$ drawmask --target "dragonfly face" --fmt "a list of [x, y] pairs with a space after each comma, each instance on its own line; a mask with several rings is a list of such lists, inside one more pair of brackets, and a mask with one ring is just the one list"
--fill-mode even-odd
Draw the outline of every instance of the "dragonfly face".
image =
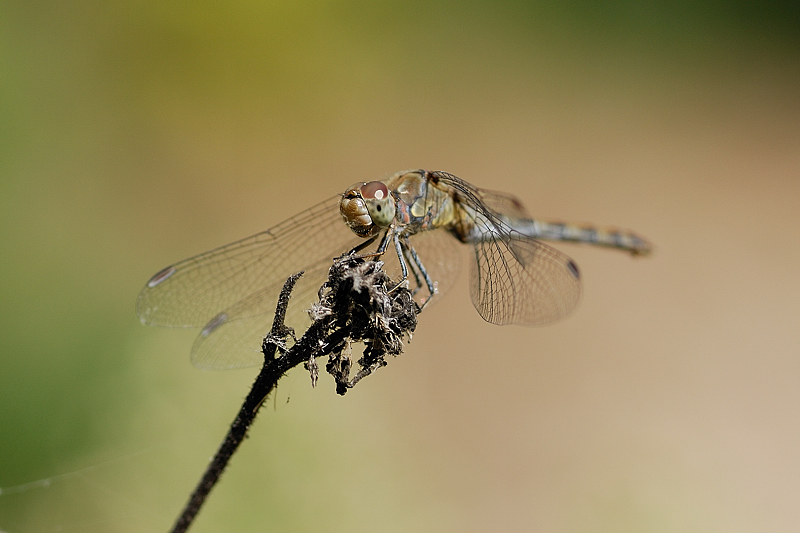
[[395, 218], [395, 205], [394, 198], [385, 183], [378, 181], [358, 183], [349, 188], [343, 195], [340, 205], [340, 213], [347, 226], [358, 236], [367, 238], [376, 235], [381, 229], [389, 226]]

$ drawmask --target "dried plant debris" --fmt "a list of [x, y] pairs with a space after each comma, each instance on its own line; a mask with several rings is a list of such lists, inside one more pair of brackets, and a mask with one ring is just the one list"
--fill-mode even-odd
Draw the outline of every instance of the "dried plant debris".
[[[309, 357], [305, 365], [309, 371], [314, 385], [318, 376], [318, 368], [315, 359], [322, 355], [328, 355], [326, 369], [335, 379], [337, 393], [342, 395], [359, 381], [378, 368], [386, 365], [386, 355], [399, 355], [403, 349], [405, 339], [409, 340], [416, 327], [419, 307], [413, 299], [406, 283], [396, 283], [383, 271], [383, 262], [351, 258], [339, 258], [331, 268], [328, 279], [320, 290], [320, 301], [311, 308], [310, 314], [314, 322], [305, 335], [320, 335], [319, 349]], [[358, 368], [353, 376], [352, 348], [358, 343], [363, 343], [362, 357], [357, 361]]]

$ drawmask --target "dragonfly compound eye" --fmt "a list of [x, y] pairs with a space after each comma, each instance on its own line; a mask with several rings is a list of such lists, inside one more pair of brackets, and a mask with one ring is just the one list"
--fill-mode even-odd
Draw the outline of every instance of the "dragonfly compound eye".
[[390, 225], [394, 219], [395, 215], [395, 206], [394, 199], [385, 184], [379, 181], [375, 181], [364, 184], [360, 189], [361, 195], [365, 203], [373, 223], [379, 227], [386, 227]]

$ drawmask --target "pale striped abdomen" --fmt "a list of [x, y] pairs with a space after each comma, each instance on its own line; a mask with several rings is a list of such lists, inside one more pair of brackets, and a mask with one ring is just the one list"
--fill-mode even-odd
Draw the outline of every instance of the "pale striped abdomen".
[[645, 239], [631, 232], [614, 228], [604, 228], [586, 225], [538, 220], [517, 220], [510, 224], [515, 230], [535, 239], [557, 241], [586, 243], [605, 247], [614, 248], [629, 252], [633, 255], [648, 255], [652, 250], [652, 245]]

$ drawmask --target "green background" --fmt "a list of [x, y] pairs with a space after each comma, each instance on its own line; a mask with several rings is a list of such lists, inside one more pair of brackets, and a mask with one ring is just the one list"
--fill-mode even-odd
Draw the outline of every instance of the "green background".
[[411, 168], [445, 169], [479, 186], [516, 193], [534, 215], [631, 227], [656, 243], [656, 254], [645, 261], [586, 247], [562, 246], [583, 268], [585, 290], [582, 305], [570, 319], [544, 329], [497, 327], [484, 323], [470, 305], [465, 275], [446, 297], [426, 311], [407, 352], [340, 399], [326, 374], [314, 390], [302, 369], [288, 374], [203, 511], [192, 531], [575, 531], [792, 531], [800, 521], [800, 326], [800, 10], [795, 2], [346, 2], [1, 2], [0, 14], [0, 532], [166, 532], [227, 428], [256, 371], [200, 372], [187, 358], [194, 332], [144, 328], [133, 313], [136, 295], [147, 279], [165, 265], [266, 228], [354, 183]]

